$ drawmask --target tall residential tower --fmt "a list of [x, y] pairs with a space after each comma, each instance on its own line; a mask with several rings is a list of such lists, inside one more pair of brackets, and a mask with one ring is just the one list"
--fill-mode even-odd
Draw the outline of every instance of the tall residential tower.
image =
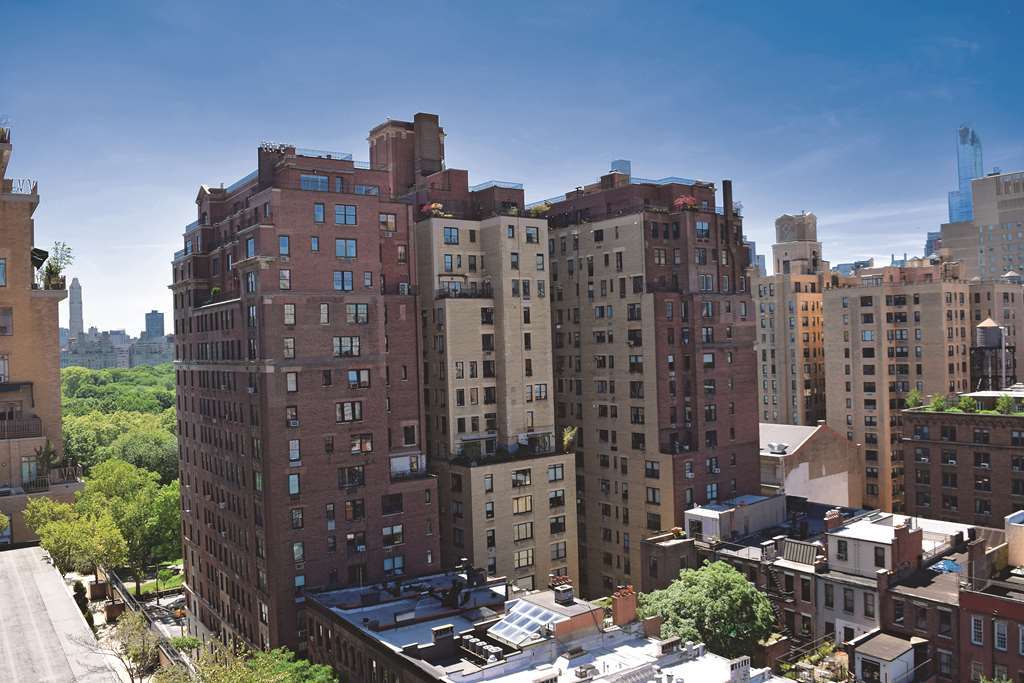
[[822, 294], [830, 279], [829, 264], [822, 260], [822, 244], [817, 238], [816, 217], [812, 212], [796, 215], [783, 215], [776, 220], [776, 242], [773, 246], [773, 276], [762, 276], [751, 270], [758, 321], [755, 346], [759, 366], [758, 387], [760, 420], [766, 422], [813, 426], [825, 417], [825, 372]]
[[555, 371], [556, 426], [577, 426], [577, 467], [581, 584], [586, 595], [604, 595], [617, 586], [635, 583], [640, 575], [640, 539], [683, 522], [683, 511], [692, 506], [759, 492], [759, 458], [755, 360], [753, 312], [747, 277], [749, 250], [743, 243], [742, 221], [733, 204], [731, 182], [723, 181], [723, 207], [716, 208], [716, 187], [710, 183], [673, 177], [657, 180], [633, 178], [627, 165], [618, 164], [610, 173], [551, 202], [547, 208]]
[[350, 154], [264, 143], [257, 152], [257, 169], [229, 187], [199, 187], [195, 222], [187, 226], [172, 268], [182, 494], [185, 595], [193, 633], [205, 627], [227, 642], [242, 641], [257, 647], [305, 647], [304, 589], [391, 581], [440, 570], [436, 480], [427, 473], [422, 428], [419, 337], [411, 205], [398, 200], [388, 167], [353, 160]]
[[984, 172], [983, 167], [982, 144], [980, 138], [974, 129], [965, 124], [960, 127], [957, 132], [957, 176], [958, 186], [956, 190], [949, 192], [948, 199], [948, 214], [950, 223], [969, 222], [974, 218], [971, 181], [982, 176]]

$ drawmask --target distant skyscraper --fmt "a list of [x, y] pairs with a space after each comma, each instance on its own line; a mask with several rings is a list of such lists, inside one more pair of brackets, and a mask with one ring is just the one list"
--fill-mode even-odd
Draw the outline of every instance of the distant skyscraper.
[[69, 310], [70, 314], [69, 325], [70, 336], [73, 338], [80, 338], [84, 330], [83, 312], [82, 305], [82, 291], [81, 286], [77, 278], [73, 278], [72, 282], [69, 288]]
[[976, 178], [982, 177], [983, 171], [982, 144], [980, 138], [972, 128], [964, 124], [958, 129], [957, 138], [957, 165], [958, 189], [948, 194], [949, 223], [973, 221], [973, 214], [971, 181]]
[[926, 258], [936, 253], [942, 246], [942, 235], [941, 231], [928, 231], [923, 256]]
[[749, 255], [749, 261], [751, 265], [755, 267], [759, 275], [762, 277], [766, 277], [766, 260], [764, 255], [758, 255], [756, 248], [756, 243], [752, 240], [744, 240], [743, 244], [747, 248]]
[[156, 310], [153, 310], [145, 315], [145, 330], [144, 337], [148, 339], [153, 339], [164, 336], [164, 314]]

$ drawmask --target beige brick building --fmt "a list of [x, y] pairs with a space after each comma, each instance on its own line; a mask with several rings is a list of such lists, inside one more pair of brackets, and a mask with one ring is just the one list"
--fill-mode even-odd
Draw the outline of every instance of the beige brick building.
[[0, 127], [0, 494], [0, 511], [12, 519], [9, 530], [0, 536], [0, 544], [31, 542], [36, 537], [24, 524], [22, 513], [29, 498], [42, 494], [69, 501], [80, 486], [76, 469], [52, 467], [39, 457], [48, 441], [55, 450], [57, 462], [62, 455], [58, 321], [58, 304], [66, 295], [63, 278], [44, 281], [36, 275], [48, 254], [34, 247], [34, 222], [32, 216], [40, 201], [35, 181], [7, 178], [6, 174], [12, 150], [10, 129]]
[[908, 393], [916, 388], [925, 396], [957, 393], [969, 386], [969, 349], [973, 332], [970, 311], [970, 286], [961, 276], [959, 262], [932, 263], [923, 259], [911, 259], [905, 267], [866, 268], [824, 292], [825, 365], [828, 424], [851, 440], [864, 445], [865, 472], [864, 506], [898, 511], [902, 505], [902, 464], [896, 445], [901, 433], [900, 412]]
[[442, 564], [448, 568], [464, 557], [491, 575], [506, 575], [522, 589], [546, 586], [549, 573], [578, 579], [574, 453], [564, 454], [554, 428], [550, 312], [547, 275], [547, 220], [524, 217], [522, 188], [510, 183], [488, 183], [468, 188], [466, 171], [446, 170], [429, 177], [423, 186], [446, 188], [443, 194], [426, 191], [422, 217], [414, 228], [423, 333], [426, 431], [431, 470], [438, 475]]
[[975, 277], [995, 279], [1009, 271], [1024, 272], [1024, 172], [993, 174], [972, 180], [972, 188], [974, 221], [951, 223], [942, 225], [942, 246], [951, 260], [961, 260], [964, 264], [963, 276], [968, 279]]
[[822, 260], [822, 245], [817, 239], [816, 217], [812, 212], [799, 215], [783, 215], [776, 220], [776, 242], [773, 246], [773, 275], [760, 277], [755, 269], [751, 269], [758, 322], [755, 345], [758, 361], [758, 390], [760, 421], [798, 425], [813, 425], [825, 417], [824, 335], [822, 325], [822, 294], [829, 281], [828, 263]]

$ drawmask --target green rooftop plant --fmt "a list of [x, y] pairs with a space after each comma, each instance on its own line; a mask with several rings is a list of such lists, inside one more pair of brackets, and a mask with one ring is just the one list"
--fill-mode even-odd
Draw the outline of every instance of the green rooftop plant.
[[905, 403], [907, 408], [911, 409], [920, 407], [923, 402], [921, 392], [915, 388], [906, 396]]
[[958, 409], [965, 413], [975, 413], [978, 409], [978, 404], [974, 399], [966, 395], [961, 396], [957, 405]]
[[995, 411], [1001, 414], [1006, 415], [1015, 412], [1015, 404], [1013, 398], [1007, 394], [1000, 395], [995, 404]]
[[929, 409], [936, 412], [943, 412], [947, 409], [948, 405], [946, 396], [942, 394], [936, 394], [932, 399], [929, 405]]

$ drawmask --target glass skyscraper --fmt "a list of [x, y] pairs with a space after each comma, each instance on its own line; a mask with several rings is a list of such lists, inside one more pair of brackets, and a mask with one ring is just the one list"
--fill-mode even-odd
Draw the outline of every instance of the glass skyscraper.
[[958, 189], [950, 192], [948, 196], [948, 210], [950, 223], [973, 220], [973, 211], [971, 181], [983, 175], [982, 147], [980, 138], [972, 128], [963, 124], [957, 131], [957, 165]]

